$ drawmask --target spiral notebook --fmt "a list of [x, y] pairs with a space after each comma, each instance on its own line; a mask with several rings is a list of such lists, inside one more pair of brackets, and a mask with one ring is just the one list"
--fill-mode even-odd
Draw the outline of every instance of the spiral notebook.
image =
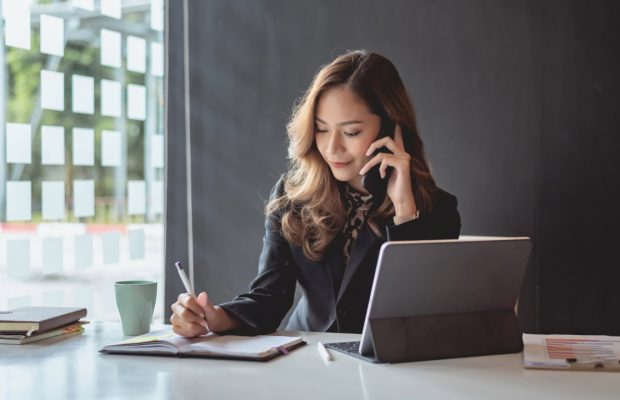
[[159, 355], [183, 357], [198, 357], [266, 361], [281, 355], [286, 355], [290, 351], [305, 344], [301, 337], [297, 337], [270, 335], [246, 336], [208, 334], [204, 336], [192, 338], [183, 337], [175, 334], [169, 330], [160, 330], [104, 346], [99, 352], [113, 354]]

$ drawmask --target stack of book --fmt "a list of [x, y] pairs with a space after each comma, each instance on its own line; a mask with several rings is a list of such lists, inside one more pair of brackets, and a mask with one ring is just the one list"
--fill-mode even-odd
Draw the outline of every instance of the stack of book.
[[0, 344], [24, 344], [54, 337], [81, 334], [84, 330], [83, 326], [88, 321], [81, 321], [79, 320], [87, 315], [87, 310], [83, 308], [59, 307], [21, 307], [6, 311], [0, 311]]

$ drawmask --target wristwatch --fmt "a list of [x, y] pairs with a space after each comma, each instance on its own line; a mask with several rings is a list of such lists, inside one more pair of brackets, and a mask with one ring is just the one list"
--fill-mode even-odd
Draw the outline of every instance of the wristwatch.
[[416, 210], [414, 214], [406, 216], [394, 216], [393, 219], [395, 225], [397, 225], [414, 220], [418, 219], [420, 215], [420, 211]]

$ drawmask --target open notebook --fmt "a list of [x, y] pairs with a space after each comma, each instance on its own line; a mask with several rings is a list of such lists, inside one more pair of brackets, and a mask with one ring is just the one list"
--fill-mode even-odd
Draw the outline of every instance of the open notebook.
[[168, 330], [158, 330], [150, 333], [107, 345], [99, 351], [103, 353], [121, 354], [163, 355], [185, 357], [198, 357], [236, 359], [266, 361], [278, 356], [305, 344], [301, 337], [278, 336], [273, 335], [243, 336], [228, 335], [222, 336], [211, 333], [202, 337], [190, 338], [179, 336]]

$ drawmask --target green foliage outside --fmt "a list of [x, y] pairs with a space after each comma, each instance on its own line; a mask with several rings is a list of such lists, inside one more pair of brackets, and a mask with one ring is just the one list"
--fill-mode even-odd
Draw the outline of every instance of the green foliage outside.
[[[145, 180], [144, 148], [145, 122], [125, 119], [127, 102], [123, 101], [122, 119], [100, 116], [100, 79], [108, 79], [122, 82], [124, 92], [128, 83], [146, 85], [146, 75], [142, 74], [100, 65], [98, 39], [93, 40], [97, 43], [67, 42], [63, 58], [39, 53], [39, 30], [32, 29], [31, 50], [5, 47], [8, 78], [7, 109], [6, 122], [32, 124], [33, 131], [32, 152], [32, 163], [27, 165], [7, 165], [7, 180], [28, 180], [32, 182], [32, 198], [33, 222], [41, 222], [41, 181], [46, 180], [65, 181], [66, 222], [111, 223], [146, 223], [146, 216], [129, 216], [126, 212], [126, 180]], [[41, 69], [49, 69], [64, 73], [65, 88], [64, 93], [65, 111], [41, 110], [40, 119], [33, 119], [39, 95]], [[118, 130], [127, 138], [125, 184], [116, 189], [114, 183], [118, 181], [116, 167], [101, 167], [101, 130]], [[41, 165], [41, 125], [63, 126], [65, 130], [65, 165], [59, 166]], [[71, 112], [71, 78], [73, 74], [95, 77], [95, 113], [90, 115]], [[91, 218], [75, 218], [71, 212], [72, 182], [76, 179], [93, 179], [95, 183], [95, 216]], [[95, 129], [95, 166], [72, 166], [72, 131], [74, 127]], [[147, 87], [147, 97], [156, 96], [158, 105], [157, 115], [147, 115], [147, 118], [157, 118], [156, 133], [161, 134], [163, 122], [163, 81], [158, 77], [154, 86]], [[100, 29], [93, 27], [93, 38], [98, 38]], [[163, 171], [157, 170], [155, 179], [162, 180]], [[130, 21], [138, 19], [130, 15], [125, 17]], [[161, 222], [161, 217], [156, 221], [147, 222]]]

